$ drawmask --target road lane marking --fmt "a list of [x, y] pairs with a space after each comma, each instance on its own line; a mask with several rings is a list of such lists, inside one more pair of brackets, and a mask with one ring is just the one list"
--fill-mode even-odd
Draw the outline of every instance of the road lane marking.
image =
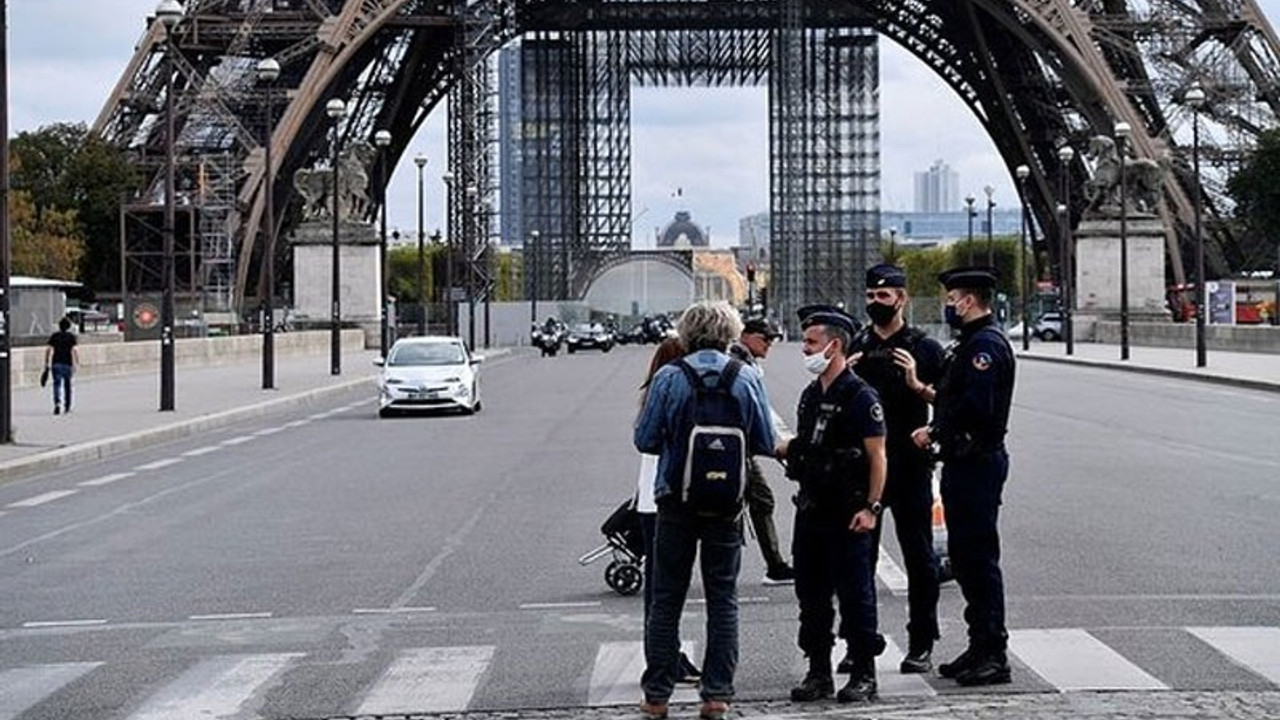
[[[924, 675], [900, 673], [899, 666], [904, 657], [904, 653], [891, 637], [885, 636], [886, 647], [883, 653], [876, 658], [878, 681], [878, 693], [885, 696], [935, 696], [937, 692], [926, 680]], [[838, 664], [839, 660], [834, 660], [833, 668]]]
[[234, 446], [249, 442], [255, 439], [251, 434], [246, 436], [240, 436], [228, 439], [221, 442], [220, 445], [225, 446]]
[[99, 662], [48, 664], [16, 668], [0, 671], [0, 720], [12, 720], [48, 696], [53, 694], [61, 688], [103, 664]]
[[225, 613], [213, 614], [191, 615], [188, 619], [193, 621], [216, 620], [262, 619], [271, 618], [274, 614], [270, 612], [247, 612], [245, 613]]
[[1025, 629], [1009, 631], [1008, 649], [1045, 680], [1060, 691], [1103, 690], [1166, 690], [1167, 686], [1082, 629]]
[[519, 606], [520, 609], [525, 610], [556, 609], [579, 608], [588, 608], [601, 606], [601, 601], [579, 601], [577, 602], [564, 602], [524, 603]]
[[[645, 666], [643, 642], [633, 641], [600, 643], [592, 670], [588, 692], [587, 706], [611, 706], [636, 704], [644, 695], [639, 682]], [[678, 687], [670, 699], [672, 703], [695, 702], [699, 699], [697, 688]], [[692, 660], [695, 653], [695, 645], [690, 641], [683, 641], [681, 648]]]
[[265, 428], [252, 434], [258, 436], [267, 436], [281, 432], [286, 428], [283, 427], [268, 427], [270, 428]]
[[94, 479], [81, 482], [77, 485], [84, 487], [93, 487], [105, 485], [134, 476], [135, 472], [121, 472], [107, 475]]
[[452, 647], [416, 648], [400, 652], [395, 661], [379, 678], [356, 711], [356, 715], [379, 715], [409, 713], [455, 712], [466, 710], [483, 675], [489, 667], [496, 646], [459, 646]]
[[134, 470], [145, 471], [157, 470], [177, 464], [184, 460], [180, 458], [168, 458], [141, 465], [134, 468]]
[[879, 550], [876, 572], [877, 576], [893, 595], [898, 596], [906, 594], [908, 587], [908, 577], [888, 552], [886, 547], [881, 543]]
[[277, 675], [297, 658], [302, 657], [302, 653], [269, 654], [214, 657], [200, 662], [167, 685], [134, 714], [129, 716], [130, 720], [172, 720], [180, 718], [249, 717], [248, 708], [243, 707], [249, 701]]
[[305, 426], [311, 422], [308, 420], [296, 420], [285, 424], [285, 427], [290, 428], [295, 428]]
[[[762, 604], [771, 602], [770, 598], [766, 596], [752, 596], [750, 597], [740, 597], [737, 601], [740, 605], [745, 604]], [[691, 605], [700, 605], [705, 606], [706, 602], [706, 598], [690, 598], [686, 600], [686, 604]]]
[[196, 457], [216, 452], [221, 448], [218, 446], [215, 445], [211, 446], [206, 446], [182, 453], [183, 457]]
[[438, 609], [433, 606], [427, 606], [423, 607], [380, 608], [356, 608], [352, 610], [353, 614], [403, 614], [423, 612], [434, 612]]
[[105, 619], [84, 619], [80, 620], [37, 621], [31, 621], [23, 623], [21, 627], [27, 629], [49, 628], [60, 627], [79, 627], [105, 625], [108, 621]]
[[1273, 683], [1280, 684], [1280, 627], [1201, 627], [1187, 629], [1193, 634], [1247, 669], [1264, 677]]
[[60, 490], [49, 492], [12, 503], [6, 506], [8, 509], [34, 507], [66, 497], [77, 493], [79, 490]]

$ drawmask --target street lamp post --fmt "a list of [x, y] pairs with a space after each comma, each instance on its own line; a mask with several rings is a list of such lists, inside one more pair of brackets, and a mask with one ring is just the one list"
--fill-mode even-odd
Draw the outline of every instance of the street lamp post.
[[971, 267], [974, 263], [973, 254], [973, 221], [975, 214], [974, 207], [975, 199], [973, 195], [968, 195], [965, 199], [967, 210], [968, 231], [967, 236], [968, 263]]
[[1205, 302], [1205, 289], [1204, 242], [1202, 223], [1202, 205], [1203, 201], [1199, 157], [1199, 115], [1206, 98], [1203, 88], [1197, 81], [1185, 92], [1184, 101], [1192, 109], [1193, 123], [1193, 162], [1195, 257], [1196, 265], [1195, 304], [1195, 367], [1206, 367], [1207, 361]]
[[7, 2], [0, 2], [0, 444], [13, 443], [12, 419], [11, 338], [10, 334], [11, 246], [8, 206], [10, 183], [9, 167], [8, 114], [7, 11]]
[[537, 229], [530, 232], [530, 250], [528, 254], [529, 261], [530, 285], [531, 315], [531, 323], [537, 323], [537, 304], [539, 287], [538, 282], [538, 268], [537, 259], [538, 241], [541, 234]]
[[417, 334], [421, 336], [426, 335], [426, 308], [424, 284], [425, 268], [425, 239], [424, 216], [424, 169], [428, 162], [428, 158], [424, 155], [420, 154], [413, 159], [418, 172], [417, 223], [417, 258], [416, 287], [418, 307]]
[[380, 205], [380, 258], [379, 302], [380, 310], [380, 356], [385, 360], [388, 354], [390, 341], [388, 286], [388, 273], [389, 272], [387, 218], [388, 213], [386, 188], [388, 171], [386, 149], [392, 141], [391, 133], [386, 130], [378, 130], [374, 135], [374, 145], [378, 148], [379, 157], [378, 194]]
[[[454, 244], [455, 240], [453, 236], [452, 227], [450, 227], [450, 234], [445, 243], [445, 293], [446, 321], [450, 335], [458, 335], [458, 332], [453, 299], [454, 269]], [[455, 175], [450, 171], [446, 171], [441, 177], [446, 186], [446, 202], [452, 202], [452, 188]], [[446, 217], [452, 217], [447, 210]]]
[[475, 201], [478, 195], [478, 188], [474, 185], [467, 185], [464, 191], [465, 203], [463, 217], [464, 236], [463, 240], [467, 263], [466, 291], [468, 306], [468, 348], [474, 350], [476, 346], [475, 342], [476, 332], [475, 303], [474, 263], [475, 219]]
[[1064, 210], [1061, 219], [1061, 257], [1060, 266], [1062, 274], [1061, 292], [1063, 301], [1063, 338], [1067, 355], [1074, 354], [1074, 252], [1074, 244], [1072, 240], [1070, 206], [1071, 208], [1070, 166], [1074, 158], [1074, 149], [1069, 145], [1064, 144], [1057, 150], [1061, 166], [1063, 206]]
[[274, 266], [276, 231], [274, 211], [274, 173], [272, 147], [273, 142], [274, 112], [273, 102], [275, 89], [274, 85], [280, 75], [281, 67], [274, 58], [265, 58], [256, 65], [257, 79], [264, 85], [265, 97], [264, 148], [264, 220], [266, 229], [262, 259], [262, 281], [260, 285], [262, 297], [262, 389], [273, 389], [275, 373], [274, 352], [274, 317], [275, 271]]
[[1128, 200], [1126, 171], [1127, 159], [1126, 143], [1132, 132], [1131, 126], [1126, 122], [1117, 122], [1114, 127], [1119, 162], [1120, 208], [1120, 284], [1120, 360], [1128, 360], [1130, 356], [1129, 337], [1128, 247], [1127, 228]]
[[341, 348], [340, 325], [341, 314], [340, 283], [340, 222], [341, 200], [339, 191], [340, 183], [339, 172], [341, 145], [340, 123], [347, 113], [346, 105], [341, 99], [335, 98], [328, 101], [325, 112], [333, 122], [332, 162], [332, 211], [331, 294], [330, 346], [331, 352], [331, 375], [341, 375]]
[[987, 216], [986, 220], [987, 228], [987, 263], [988, 267], [994, 267], [994, 245], [993, 222], [993, 210], [996, 205], [993, 198], [995, 188], [990, 185], [984, 186], [984, 192], [987, 198], [987, 206], [986, 204]]
[[160, 411], [173, 411], [175, 407], [175, 354], [174, 350], [175, 298], [175, 207], [176, 203], [175, 160], [176, 131], [173, 75], [175, 70], [173, 32], [186, 11], [178, 0], [162, 0], [157, 7], [156, 15], [165, 28], [165, 103], [165, 177], [161, 325], [160, 382]]
[[1026, 182], [1030, 174], [1030, 168], [1026, 165], [1018, 165], [1015, 172], [1019, 187], [1019, 197], [1021, 206], [1020, 219], [1020, 259], [1022, 280], [1021, 287], [1022, 300], [1021, 307], [1023, 333], [1022, 338], [1023, 351], [1028, 351], [1030, 347], [1030, 336], [1031, 332], [1029, 308], [1030, 280], [1028, 269], [1027, 234], [1028, 225], [1026, 191]]
[[889, 227], [890, 241], [890, 254], [895, 262], [897, 261], [896, 250], [896, 240], [897, 228], [893, 226]]

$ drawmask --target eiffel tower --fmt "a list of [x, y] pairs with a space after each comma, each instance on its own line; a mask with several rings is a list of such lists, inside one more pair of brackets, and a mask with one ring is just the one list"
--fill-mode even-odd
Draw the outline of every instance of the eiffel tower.
[[[494, 53], [519, 37], [542, 45], [570, 44], [546, 69], [565, 110], [566, 156], [579, 158], [555, 200], [561, 246], [538, 258], [566, 297], [580, 296], [592, 271], [629, 246], [630, 221], [627, 75], [694, 84], [771, 83], [773, 252], [780, 303], [857, 289], [857, 270], [877, 251], [847, 247], [849, 235], [878, 238], [878, 129], [875, 123], [875, 38], [899, 43], [933, 70], [977, 116], [1009, 170], [1027, 164], [1026, 200], [1039, 225], [1051, 239], [1079, 221], [1085, 202], [1078, 191], [1091, 173], [1081, 152], [1064, 164], [1057, 153], [1065, 143], [1082, 150], [1090, 136], [1111, 134], [1117, 122], [1130, 124], [1132, 154], [1170, 164], [1163, 190], [1170, 276], [1182, 283], [1193, 243], [1195, 196], [1203, 191], [1210, 269], [1220, 274], [1247, 261], [1223, 218], [1230, 208], [1224, 180], [1280, 113], [1280, 42], [1255, 0], [702, 0], [187, 0], [184, 19], [168, 35], [160, 22], [150, 22], [94, 129], [134, 158], [146, 181], [134, 205], [163, 203], [166, 87], [171, 87], [182, 200], [196, 209], [192, 230], [202, 291], [226, 308], [241, 308], [259, 280], [267, 202], [284, 230], [297, 221], [290, 182], [275, 182], [274, 198], [265, 197], [264, 143], [270, 142], [274, 176], [289, 179], [296, 169], [323, 162], [333, 126], [324, 111], [330, 98], [346, 99], [350, 112], [335, 130], [345, 142], [371, 140], [380, 129], [392, 135], [371, 176], [386, 178], [428, 115], [449, 100], [449, 233], [470, 299], [489, 292], [486, 246], [494, 233], [497, 197]], [[1200, 114], [1202, 173], [1196, 178], [1190, 160], [1192, 111], [1184, 94], [1195, 83], [1208, 95]], [[276, 59], [283, 71], [272, 89], [257, 85], [253, 69], [262, 58]], [[832, 140], [822, 135], [839, 111], [869, 111], [871, 122], [841, 124]], [[855, 181], [859, 208], [840, 208], [842, 192], [834, 178]], [[264, 111], [268, 89], [282, 99], [267, 132]], [[831, 173], [852, 152], [866, 162], [844, 175]], [[1058, 264], [1056, 244], [1039, 239], [1037, 249]], [[374, 186], [369, 216], [377, 213], [382, 193]]]

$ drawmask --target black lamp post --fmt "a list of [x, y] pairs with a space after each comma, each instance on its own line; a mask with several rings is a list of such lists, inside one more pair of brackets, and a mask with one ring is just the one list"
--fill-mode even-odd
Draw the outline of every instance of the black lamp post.
[[[454, 246], [455, 240], [451, 227], [449, 236], [445, 244], [445, 285], [444, 292], [445, 296], [446, 320], [449, 334], [455, 336], [460, 334], [457, 326], [453, 296], [455, 250]], [[446, 203], [452, 202], [452, 188], [455, 176], [451, 171], [447, 171], [441, 176], [446, 188]], [[448, 211], [446, 207], [446, 217], [452, 217]]]
[[380, 202], [380, 271], [379, 294], [380, 320], [380, 356], [385, 360], [389, 350], [389, 329], [388, 272], [389, 267], [388, 250], [387, 216], [388, 214], [386, 189], [388, 172], [386, 150], [392, 140], [391, 132], [379, 129], [374, 135], [373, 140], [379, 154], [378, 166], [379, 170], [377, 190]]
[[1074, 158], [1074, 148], [1065, 144], [1058, 149], [1058, 155], [1061, 165], [1063, 208], [1061, 219], [1061, 261], [1062, 279], [1061, 290], [1063, 302], [1063, 337], [1067, 355], [1074, 355], [1074, 326], [1073, 317], [1075, 300], [1074, 295], [1074, 244], [1072, 238], [1070, 209], [1071, 205], [1070, 166]]
[[973, 220], [975, 216], [974, 205], [975, 199], [973, 195], [967, 195], [965, 201], [967, 206], [968, 226], [967, 238], [968, 252], [968, 263], [971, 267], [974, 261], [973, 256]]
[[341, 318], [340, 277], [340, 214], [341, 210], [340, 185], [340, 166], [341, 140], [340, 123], [347, 113], [346, 104], [340, 99], [335, 98], [328, 101], [325, 112], [333, 122], [332, 162], [332, 229], [330, 346], [331, 352], [331, 375], [341, 375], [341, 343], [340, 322]]
[[175, 164], [176, 131], [173, 75], [175, 70], [173, 32], [185, 13], [183, 5], [177, 0], [162, 0], [157, 7], [156, 15], [165, 28], [165, 93], [166, 101], [164, 218], [162, 276], [160, 379], [160, 411], [173, 411], [175, 407], [175, 354], [174, 350], [175, 300], [175, 205], [176, 201]]
[[1023, 333], [1022, 338], [1023, 351], [1028, 351], [1030, 347], [1030, 337], [1031, 333], [1029, 307], [1030, 283], [1030, 275], [1028, 265], [1027, 241], [1028, 225], [1026, 193], [1026, 182], [1030, 174], [1030, 168], [1026, 165], [1019, 165], [1015, 170], [1019, 188], [1020, 210], [1020, 258], [1022, 279], [1021, 288], [1022, 299], [1021, 308]]
[[475, 201], [478, 195], [478, 188], [474, 185], [468, 185], [464, 190], [465, 202], [463, 218], [464, 236], [463, 240], [467, 263], [466, 295], [468, 304], [468, 348], [474, 352], [476, 346], [475, 341], [476, 335], [475, 300], [475, 273], [472, 265], [475, 261], [474, 252], [476, 210]]
[[428, 162], [428, 158], [424, 155], [420, 154], [413, 159], [418, 172], [417, 221], [417, 259], [416, 286], [418, 309], [417, 332], [418, 336], [426, 336], [426, 306], [424, 285], [425, 267], [424, 189], [424, 178], [423, 171]]
[[994, 245], [993, 222], [993, 210], [996, 205], [993, 198], [995, 188], [990, 185], [984, 186], [984, 192], [987, 198], [987, 203], [986, 207], [987, 215], [986, 219], [987, 229], [987, 263], [988, 267], [994, 267]]
[[8, 206], [10, 183], [9, 167], [8, 114], [7, 12], [7, 2], [0, 2], [0, 444], [13, 443], [12, 419], [11, 339], [10, 334], [11, 246]]
[[1196, 264], [1195, 307], [1195, 367], [1205, 367], [1207, 363], [1207, 354], [1205, 318], [1205, 290], [1204, 241], [1202, 225], [1202, 185], [1199, 160], [1199, 114], [1206, 97], [1203, 89], [1197, 81], [1185, 92], [1184, 101], [1192, 109], [1193, 123], [1193, 149], [1194, 221]]
[[274, 264], [276, 232], [274, 212], [274, 173], [272, 147], [273, 142], [274, 114], [273, 102], [275, 89], [274, 85], [280, 75], [281, 67], [274, 58], [266, 58], [258, 62], [256, 69], [257, 79], [265, 86], [264, 157], [264, 222], [266, 227], [262, 260], [262, 281], [260, 285], [262, 296], [262, 389], [273, 389], [275, 373], [274, 352], [274, 314], [275, 274]]
[[897, 261], [896, 250], [896, 240], [897, 228], [892, 226], [889, 228], [890, 242], [890, 254], [895, 262]]
[[540, 233], [537, 229], [530, 232], [530, 246], [528, 254], [527, 252], [530, 277], [531, 323], [537, 323], [537, 304], [539, 288], [538, 279], [538, 268], [537, 259], [538, 244]]
[[1120, 165], [1119, 179], [1120, 191], [1120, 275], [1120, 337], [1120, 360], [1128, 360], [1130, 356], [1129, 334], [1128, 249], [1127, 226], [1128, 202], [1126, 169], [1127, 161], [1127, 141], [1132, 132], [1131, 126], [1126, 122], [1116, 122], [1114, 129], [1116, 137], [1117, 152]]

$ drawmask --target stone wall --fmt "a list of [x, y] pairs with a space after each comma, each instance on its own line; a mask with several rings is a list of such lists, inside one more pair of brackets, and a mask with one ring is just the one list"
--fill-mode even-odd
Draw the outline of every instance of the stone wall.
[[[1211, 350], [1242, 352], [1280, 353], [1280, 327], [1259, 325], [1208, 325], [1205, 330], [1206, 346]], [[1194, 348], [1195, 328], [1194, 323], [1155, 323], [1130, 321], [1129, 330], [1130, 345], [1135, 346]], [[1118, 321], [1100, 320], [1093, 324], [1092, 334], [1081, 339], [1110, 344], [1120, 344], [1120, 325]]]

